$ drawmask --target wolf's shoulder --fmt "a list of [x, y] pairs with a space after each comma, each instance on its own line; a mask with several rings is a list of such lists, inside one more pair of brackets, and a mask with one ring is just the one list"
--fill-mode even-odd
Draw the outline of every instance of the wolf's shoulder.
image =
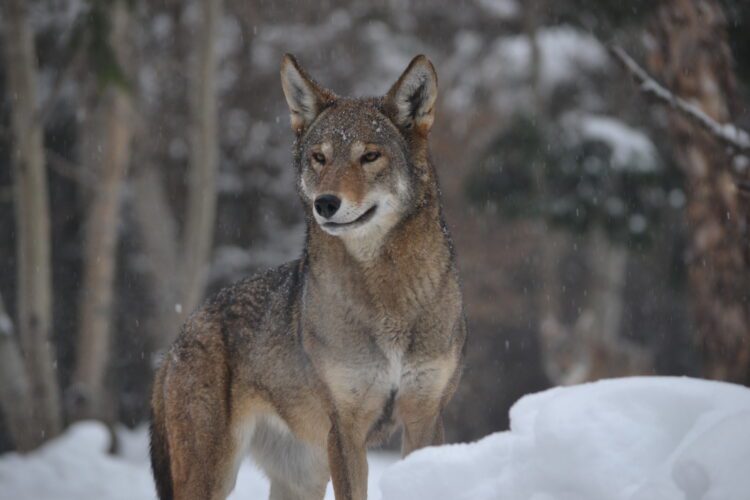
[[210, 310], [221, 310], [226, 311], [238, 307], [256, 309], [263, 309], [269, 307], [273, 303], [280, 301], [284, 302], [299, 292], [301, 285], [301, 265], [300, 260], [294, 260], [277, 267], [264, 270], [239, 280], [221, 289], [206, 301], [206, 308]]
[[221, 289], [206, 300], [203, 305], [190, 315], [182, 326], [176, 342], [172, 348], [172, 353], [181, 353], [184, 358], [193, 346], [199, 345], [203, 351], [209, 346], [219, 344], [240, 344], [247, 339], [247, 334], [254, 338], [259, 331], [271, 331], [288, 325], [301, 291], [301, 261], [296, 260], [275, 268], [263, 271], [237, 281]]

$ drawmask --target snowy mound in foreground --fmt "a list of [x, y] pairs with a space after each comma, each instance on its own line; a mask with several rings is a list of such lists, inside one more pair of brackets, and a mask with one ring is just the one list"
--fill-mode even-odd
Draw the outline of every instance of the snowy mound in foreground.
[[381, 480], [382, 498], [389, 500], [440, 499], [449, 500], [744, 500], [750, 499], [750, 390], [736, 385], [684, 378], [646, 377], [607, 380], [573, 387], [553, 389], [522, 398], [511, 409], [511, 430], [489, 436], [475, 443], [437, 447], [419, 451], [388, 469]]
[[[522, 398], [511, 410], [511, 431], [491, 435], [476, 443], [424, 449], [393, 465], [394, 455], [374, 452], [370, 454], [369, 500], [395, 500], [748, 500], [750, 496], [750, 389], [728, 384], [681, 378], [629, 378], [556, 389]], [[96, 421], [77, 424], [38, 450], [24, 456], [13, 453], [0, 456], [0, 500], [144, 500], [156, 497], [148, 466], [146, 430], [119, 431], [123, 451], [117, 457], [106, 454], [109, 441], [107, 430]], [[247, 460], [240, 469], [237, 485], [230, 499], [268, 499], [268, 480]], [[334, 499], [330, 482], [326, 498]]]

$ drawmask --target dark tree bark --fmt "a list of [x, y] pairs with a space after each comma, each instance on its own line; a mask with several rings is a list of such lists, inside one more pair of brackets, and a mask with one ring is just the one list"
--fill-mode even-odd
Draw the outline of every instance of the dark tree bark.
[[[706, 377], [742, 383], [750, 382], [750, 266], [747, 204], [739, 194], [732, 169], [731, 158], [726, 149], [715, 137], [674, 109], [670, 109], [670, 130], [675, 156], [684, 172], [687, 183], [687, 200], [686, 215], [690, 231], [687, 260], [695, 328], [704, 359], [704, 373]], [[654, 30], [655, 41], [649, 55], [652, 69], [660, 80], [677, 96], [695, 105], [718, 123], [731, 123], [733, 103], [735, 99], [735, 82], [726, 31], [726, 20], [718, 0], [667, 0], [658, 9]]]

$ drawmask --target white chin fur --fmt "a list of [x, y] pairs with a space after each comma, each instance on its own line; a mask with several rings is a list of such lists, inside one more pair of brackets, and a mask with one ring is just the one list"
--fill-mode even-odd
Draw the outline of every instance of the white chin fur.
[[336, 227], [326, 226], [322, 224], [318, 220], [321, 229], [330, 235], [335, 236], [341, 236], [352, 231], [359, 229], [361, 229], [371, 221], [355, 227], [349, 226]]
[[350, 254], [358, 260], [363, 261], [371, 260], [378, 255], [384, 238], [388, 232], [397, 222], [399, 218], [399, 205], [397, 200], [392, 194], [376, 196], [371, 196], [361, 204], [354, 217], [347, 218], [342, 221], [353, 221], [360, 217], [376, 204], [377, 208], [369, 220], [350, 226], [332, 227], [323, 225], [327, 222], [335, 221], [337, 217], [327, 220], [322, 218], [315, 214], [316, 220], [321, 228], [330, 235], [341, 238]]

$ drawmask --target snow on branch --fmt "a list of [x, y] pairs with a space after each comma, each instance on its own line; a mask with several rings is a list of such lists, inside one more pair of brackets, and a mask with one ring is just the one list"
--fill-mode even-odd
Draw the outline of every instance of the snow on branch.
[[739, 153], [750, 153], [750, 134], [744, 130], [732, 124], [723, 124], [716, 121], [698, 107], [677, 96], [659, 83], [652, 77], [632, 58], [620, 46], [614, 46], [610, 50], [615, 57], [636, 80], [640, 85], [640, 89], [645, 93], [652, 96], [669, 105], [700, 126], [712, 135]]
[[10, 317], [7, 313], [1, 295], [0, 298], [0, 337], [7, 337], [11, 336], [14, 332], [13, 322]]

